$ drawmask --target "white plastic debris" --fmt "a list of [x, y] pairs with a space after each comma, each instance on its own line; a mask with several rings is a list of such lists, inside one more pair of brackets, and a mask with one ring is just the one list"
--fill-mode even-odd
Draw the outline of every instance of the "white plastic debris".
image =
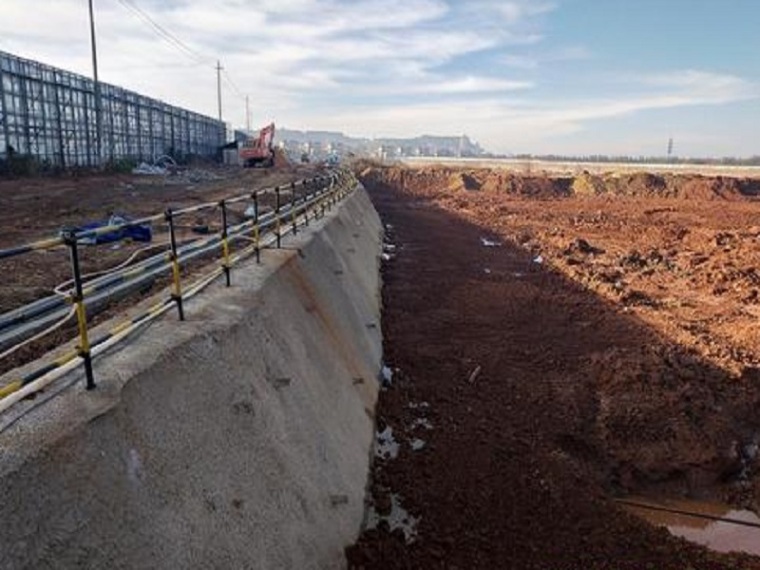
[[400, 447], [393, 434], [393, 430], [390, 426], [386, 426], [385, 430], [376, 433], [376, 440], [375, 453], [376, 457], [386, 459], [393, 459], [397, 457]]
[[139, 175], [167, 175], [167, 169], [163, 167], [159, 166], [152, 165], [142, 162], [132, 169], [132, 174]]
[[501, 243], [496, 241], [491, 240], [485, 237], [481, 237], [481, 242], [484, 247], [501, 247]]
[[385, 365], [382, 367], [381, 374], [382, 384], [385, 386], [390, 386], [392, 383], [393, 373], [392, 369]]
[[424, 418], [418, 418], [413, 421], [409, 428], [410, 430], [414, 430], [418, 428], [423, 428], [427, 430], [433, 430], [433, 425], [428, 419], [423, 417]]
[[249, 219], [253, 219], [256, 218], [256, 207], [253, 203], [245, 209], [244, 213], [244, 217]]
[[534, 263], [538, 264], [542, 264], [544, 263], [544, 259], [541, 255], [537, 255], [533, 260]]
[[407, 545], [413, 543], [417, 537], [417, 527], [420, 521], [420, 517], [414, 517], [402, 507], [402, 498], [399, 494], [391, 493], [391, 512], [387, 515], [383, 515], [379, 514], [373, 505], [369, 507], [366, 517], [366, 527], [369, 529], [376, 529], [381, 521], [386, 521], [391, 531], [400, 530], [404, 533]]

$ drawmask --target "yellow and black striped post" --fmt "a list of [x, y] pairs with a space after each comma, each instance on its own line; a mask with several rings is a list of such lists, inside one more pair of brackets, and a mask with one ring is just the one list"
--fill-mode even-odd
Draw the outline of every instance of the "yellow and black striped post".
[[253, 228], [253, 234], [256, 262], [260, 264], [260, 239], [259, 216], [259, 210], [258, 191], [254, 191], [252, 195], [254, 211]]
[[179, 258], [177, 249], [176, 236], [172, 208], [167, 208], [165, 212], [165, 219], [168, 223], [170, 235], [170, 259], [172, 264], [173, 286], [171, 297], [176, 304], [180, 321], [185, 321], [182, 294]]
[[85, 369], [86, 381], [86, 389], [91, 390], [96, 387], [94, 377], [87, 326], [87, 322], [86, 307], [84, 301], [83, 289], [80, 265], [78, 253], [78, 244], [76, 231], [72, 229], [68, 229], [64, 231], [64, 241], [70, 250], [70, 257], [72, 269], [74, 285], [74, 292], [71, 297], [72, 302], [76, 305], [76, 311], [79, 336], [79, 341], [77, 347], [77, 353], [83, 360]]
[[[320, 218], [324, 218], [327, 207], [327, 197], [323, 195], [320, 200]], [[322, 188], [321, 194], [325, 194], [330, 189], [325, 187], [321, 184], [319, 185], [323, 187]]]
[[305, 180], [303, 184], [304, 190], [302, 202], [304, 205], [304, 225], [307, 226], [309, 225], [309, 212], [310, 208], [308, 204], [311, 189], [311, 184]]
[[222, 240], [223, 260], [222, 266], [225, 274], [226, 285], [227, 287], [231, 286], [231, 279], [230, 270], [231, 266], [230, 259], [230, 255], [227, 225], [227, 212], [225, 200], [220, 200], [219, 205], [221, 210], [222, 228], [221, 236]]
[[276, 244], [277, 248], [281, 248], [281, 232], [280, 207], [280, 188], [278, 185], [275, 189], [275, 195], [276, 199], [275, 208], [276, 235]]
[[291, 222], [293, 234], [296, 235], [297, 233], [296, 203], [295, 185], [296, 184], [292, 182], [290, 186], [291, 190], [291, 200], [290, 204], [291, 214]]

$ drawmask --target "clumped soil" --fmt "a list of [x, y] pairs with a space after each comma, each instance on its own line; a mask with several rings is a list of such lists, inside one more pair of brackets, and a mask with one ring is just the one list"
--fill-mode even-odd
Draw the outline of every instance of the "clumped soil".
[[390, 426], [401, 447], [398, 456], [375, 458], [368, 500], [372, 509], [387, 514], [392, 497], [418, 521], [412, 542], [385, 523], [366, 530], [346, 553], [350, 568], [573, 568], [760, 568], [760, 560], [746, 555], [720, 555], [672, 536], [624, 512], [613, 499], [630, 494], [718, 499], [759, 512], [760, 383], [757, 316], [758, 227], [754, 226], [759, 205], [744, 189], [753, 181], [632, 175], [632, 188], [578, 193], [579, 180], [497, 174], [511, 183], [486, 185], [493, 172], [388, 167], [363, 169], [360, 173], [386, 225], [392, 254], [383, 267], [383, 324], [385, 359], [394, 372], [391, 384], [382, 390], [377, 412], [378, 432]]

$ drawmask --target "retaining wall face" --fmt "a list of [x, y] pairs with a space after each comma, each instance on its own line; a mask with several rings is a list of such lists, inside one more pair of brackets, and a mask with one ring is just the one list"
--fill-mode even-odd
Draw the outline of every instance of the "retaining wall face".
[[174, 317], [163, 318], [124, 347], [95, 361], [99, 389], [85, 394], [80, 383], [28, 414], [0, 437], [0, 568], [338, 568], [344, 565], [343, 548], [359, 534], [374, 427], [373, 416], [381, 354], [378, 259], [381, 249], [381, 223], [363, 191], [356, 192], [327, 218], [321, 231], [311, 228], [287, 244], [302, 251], [264, 252], [264, 266], [233, 268], [233, 289], [216, 285], [188, 303], [188, 322], [179, 324]]

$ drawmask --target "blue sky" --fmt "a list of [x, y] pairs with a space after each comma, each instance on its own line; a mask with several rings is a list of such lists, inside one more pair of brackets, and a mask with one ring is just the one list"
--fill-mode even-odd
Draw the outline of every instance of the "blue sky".
[[[215, 61], [218, 57], [229, 73], [224, 82], [224, 119], [240, 127], [245, 121], [243, 94], [250, 94], [253, 125], [272, 121], [293, 128], [338, 130], [358, 136], [413, 136], [419, 134], [467, 134], [493, 152], [520, 153], [663, 155], [672, 135], [679, 156], [747, 156], [760, 154], [760, 33], [760, 5], [754, 0], [356, 0], [95, 0], [100, 52], [100, 72], [102, 79], [211, 115], [216, 115]], [[90, 75], [86, 2], [82, 0], [35, 0], [33, 12], [27, 0], [2, 0], [0, 7], [0, 49]], [[148, 23], [123, 4], [135, 5], [192, 49], [188, 54], [158, 36]]]

